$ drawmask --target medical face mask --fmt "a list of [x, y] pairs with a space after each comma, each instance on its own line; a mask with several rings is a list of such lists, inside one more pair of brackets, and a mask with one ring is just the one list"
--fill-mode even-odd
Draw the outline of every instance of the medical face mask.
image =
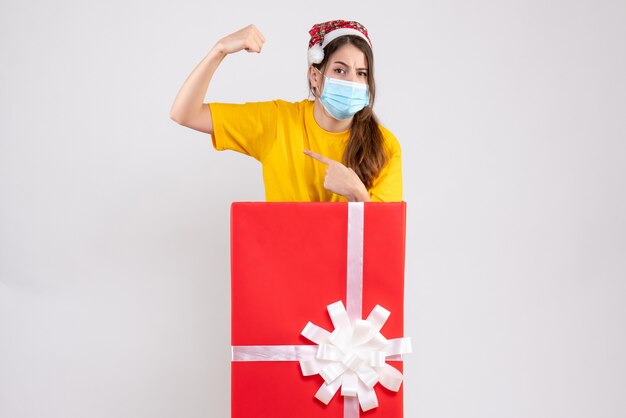
[[351, 117], [369, 104], [369, 93], [367, 84], [347, 81], [333, 78], [325, 76], [325, 82], [321, 96], [319, 97], [320, 101], [328, 113], [338, 120], [345, 120]]

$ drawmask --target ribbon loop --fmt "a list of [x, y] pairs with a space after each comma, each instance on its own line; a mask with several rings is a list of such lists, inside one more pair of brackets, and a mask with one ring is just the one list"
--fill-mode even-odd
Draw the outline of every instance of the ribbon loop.
[[327, 383], [322, 384], [314, 396], [323, 403], [327, 405], [334, 396], [339, 389], [341, 385], [341, 380], [339, 379], [329, 384], [325, 384]]
[[320, 374], [326, 383], [328, 384], [338, 379], [342, 374], [349, 369], [342, 363], [337, 362], [333, 362], [325, 367], [320, 371]]
[[375, 370], [368, 366], [364, 365], [356, 372], [360, 380], [369, 388], [373, 388], [379, 380], [380, 376]]
[[351, 328], [350, 320], [347, 313], [342, 301], [338, 301], [334, 303], [327, 306], [330, 317], [335, 329], [350, 330]]
[[302, 335], [311, 341], [319, 345], [320, 344], [325, 343], [330, 340], [331, 333], [320, 327], [310, 322], [309, 321], [301, 333]]
[[385, 364], [385, 365], [381, 373], [379, 382], [386, 388], [392, 391], [397, 392], [399, 389], [403, 379], [402, 373], [398, 370], [389, 364]]
[[342, 380], [341, 393], [342, 396], [357, 396], [358, 388], [358, 379], [357, 375], [351, 372], [348, 372], [342, 376]]
[[340, 328], [338, 328], [331, 333], [328, 341], [335, 346], [343, 350], [347, 346], [348, 342], [348, 334], [349, 330], [345, 330]]
[[376, 305], [368, 317], [367, 320], [372, 326], [376, 333], [380, 331], [390, 315], [390, 311], [387, 310], [380, 305]]
[[401, 354], [407, 354], [412, 352], [412, 346], [410, 338], [397, 338], [395, 339], [388, 340], [388, 344], [385, 349], [386, 356], [391, 356]]
[[352, 338], [352, 345], [359, 345], [363, 344], [368, 341], [371, 337], [373, 329], [372, 323], [368, 321], [359, 319], [355, 321]]
[[386, 362], [386, 355], [384, 351], [371, 351], [370, 353], [369, 364], [372, 367], [383, 367]]
[[301, 360], [300, 363], [301, 371], [304, 376], [309, 376], [319, 374], [322, 369], [328, 364], [328, 362], [316, 360], [315, 358], [310, 360]]
[[378, 402], [376, 394], [373, 388], [368, 388], [361, 384], [360, 383], [358, 393], [358, 397], [359, 403], [363, 411], [367, 411], [374, 408], [378, 407]]

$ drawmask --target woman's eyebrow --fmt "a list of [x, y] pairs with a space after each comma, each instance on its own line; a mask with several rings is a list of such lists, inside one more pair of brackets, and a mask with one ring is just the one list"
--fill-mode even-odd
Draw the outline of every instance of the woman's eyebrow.
[[[332, 63], [337, 64], [339, 64], [344, 66], [348, 68], [350, 68], [350, 66], [346, 63], [342, 61], [335, 61]], [[362, 67], [360, 68], [356, 68], [356, 70], [363, 70], [367, 71], [369, 69], [366, 67]]]

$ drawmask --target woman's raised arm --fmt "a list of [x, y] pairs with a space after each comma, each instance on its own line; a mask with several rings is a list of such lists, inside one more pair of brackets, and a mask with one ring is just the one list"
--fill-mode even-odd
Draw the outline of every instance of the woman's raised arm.
[[185, 81], [175, 99], [170, 111], [170, 118], [181, 125], [203, 132], [213, 134], [213, 124], [211, 112], [208, 104], [203, 102], [211, 79], [217, 68], [226, 55], [243, 50], [260, 53], [265, 40], [261, 32], [254, 25], [250, 25], [219, 40], [206, 56], [194, 69]]

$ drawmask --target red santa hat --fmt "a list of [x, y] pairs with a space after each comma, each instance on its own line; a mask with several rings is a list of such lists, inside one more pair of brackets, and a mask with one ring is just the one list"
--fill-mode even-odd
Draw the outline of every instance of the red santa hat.
[[309, 47], [307, 56], [309, 65], [314, 64], [318, 64], [322, 62], [324, 58], [324, 53], [323, 49], [332, 41], [341, 36], [352, 35], [358, 36], [365, 40], [371, 49], [372, 45], [369, 38], [367, 29], [361, 24], [355, 21], [333, 20], [314, 25], [309, 32], [311, 36], [309, 43]]

